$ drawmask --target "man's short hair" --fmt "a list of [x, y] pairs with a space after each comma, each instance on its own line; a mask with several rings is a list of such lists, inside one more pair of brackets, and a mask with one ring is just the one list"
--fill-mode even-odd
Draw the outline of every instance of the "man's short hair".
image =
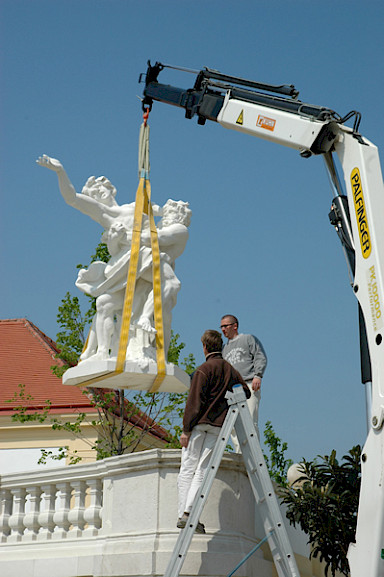
[[239, 322], [237, 318], [237, 317], [233, 316], [235, 315], [228, 314], [224, 315], [223, 315], [221, 319], [222, 321], [224, 318], [228, 318], [230, 319], [232, 323], [236, 323], [239, 327]]
[[206, 349], [208, 353], [215, 352], [221, 352], [223, 347], [223, 343], [221, 335], [218, 331], [214, 330], [206, 330], [202, 336], [201, 339], [202, 344], [205, 345]]

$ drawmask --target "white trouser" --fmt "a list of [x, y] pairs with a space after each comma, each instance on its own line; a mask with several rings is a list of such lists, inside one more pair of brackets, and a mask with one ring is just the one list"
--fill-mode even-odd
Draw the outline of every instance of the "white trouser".
[[216, 427], [206, 424], [202, 424], [194, 426], [189, 441], [188, 446], [182, 449], [181, 464], [180, 471], [178, 477], [178, 513], [179, 519], [185, 512], [190, 513], [196, 494], [200, 487], [212, 453], [213, 447], [215, 446], [221, 427]]
[[[247, 400], [247, 404], [257, 433], [259, 439], [260, 437], [258, 425], [258, 418], [259, 404], [261, 396], [260, 390], [255, 392], [252, 388], [252, 382], [248, 382], [246, 383], [249, 388], [251, 393], [251, 397]], [[231, 441], [233, 446], [234, 452], [239, 453], [241, 452], [240, 447], [236, 433], [234, 428], [231, 434]]]

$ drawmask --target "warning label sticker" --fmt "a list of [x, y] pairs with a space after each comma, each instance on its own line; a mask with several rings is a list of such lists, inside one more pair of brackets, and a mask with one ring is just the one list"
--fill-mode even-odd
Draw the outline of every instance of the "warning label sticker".
[[262, 115], [259, 115], [257, 121], [256, 126], [270, 131], [274, 131], [276, 122], [276, 120]]
[[236, 124], [243, 125], [244, 115], [244, 111], [242, 110], [236, 121]]

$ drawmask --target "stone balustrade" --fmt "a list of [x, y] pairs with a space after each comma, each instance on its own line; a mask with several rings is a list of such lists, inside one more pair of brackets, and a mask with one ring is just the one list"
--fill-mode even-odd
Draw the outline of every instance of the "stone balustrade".
[[[180, 464], [180, 450], [156, 449], [87, 464], [53, 469], [41, 468], [28, 472], [0, 476], [0, 576], [5, 577], [133, 577], [163, 575], [176, 541], [179, 531], [176, 527], [177, 511], [177, 476]], [[254, 535], [258, 532], [253, 496], [240, 455], [224, 455], [201, 519], [206, 527], [207, 535], [195, 535], [180, 575], [187, 576], [223, 577], [227, 575], [264, 535]], [[270, 577], [275, 573], [267, 551], [264, 546], [236, 572], [236, 577]], [[311, 573], [301, 573], [305, 577]]]
[[41, 469], [27, 473], [10, 474], [1, 476], [0, 498], [1, 502], [0, 517], [0, 544], [47, 542], [51, 540], [97, 536], [102, 524], [102, 506], [103, 480], [106, 474], [105, 461], [86, 465], [45, 470]]

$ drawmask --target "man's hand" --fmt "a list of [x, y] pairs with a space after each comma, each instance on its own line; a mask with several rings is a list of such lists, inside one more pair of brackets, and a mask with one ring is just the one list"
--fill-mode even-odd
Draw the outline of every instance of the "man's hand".
[[261, 382], [262, 382], [260, 377], [255, 376], [252, 381], [252, 390], [255, 392], [259, 391], [261, 387]]
[[59, 160], [49, 157], [46, 155], [42, 155], [44, 156], [38, 158], [37, 162], [40, 166], [48, 168], [58, 173], [62, 170], [64, 170], [62, 165]]
[[182, 447], [186, 448], [188, 445], [190, 437], [190, 434], [182, 433], [180, 437], [180, 443]]

